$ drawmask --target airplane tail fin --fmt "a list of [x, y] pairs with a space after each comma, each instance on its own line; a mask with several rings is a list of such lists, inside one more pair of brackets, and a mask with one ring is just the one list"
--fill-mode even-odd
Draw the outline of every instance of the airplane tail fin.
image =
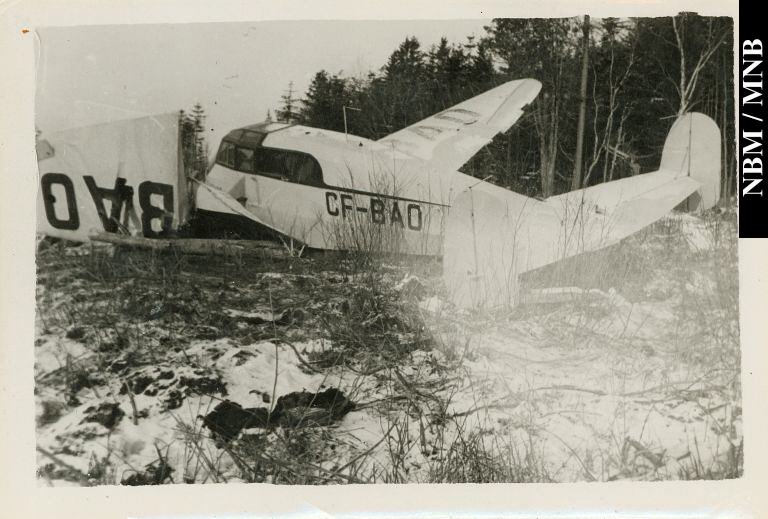
[[709, 209], [718, 202], [720, 195], [721, 137], [717, 124], [709, 117], [700, 113], [692, 112], [678, 118], [671, 128], [664, 146], [659, 170], [673, 172], [680, 176], [689, 176], [700, 184], [699, 190], [688, 199], [688, 210], [697, 211]]

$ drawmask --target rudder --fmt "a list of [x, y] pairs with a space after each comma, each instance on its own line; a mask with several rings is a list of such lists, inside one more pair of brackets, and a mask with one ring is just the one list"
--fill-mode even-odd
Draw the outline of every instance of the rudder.
[[710, 117], [698, 112], [692, 112], [679, 117], [670, 130], [663, 149], [660, 170], [672, 171], [681, 176], [689, 176], [701, 184], [698, 192], [693, 194], [688, 200], [688, 210], [699, 211], [708, 209], [716, 205], [720, 197], [721, 135], [718, 126]]

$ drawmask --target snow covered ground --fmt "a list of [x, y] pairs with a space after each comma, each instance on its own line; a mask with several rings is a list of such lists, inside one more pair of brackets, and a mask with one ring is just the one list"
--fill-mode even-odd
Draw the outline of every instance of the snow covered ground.
[[[55, 245], [38, 253], [38, 311], [35, 367], [40, 485], [142, 484], [224, 482], [324, 483], [371, 482], [601, 481], [739, 477], [742, 464], [740, 365], [735, 222], [728, 216], [676, 215], [610, 249], [529, 275], [523, 287], [539, 296], [516, 308], [478, 314], [458, 311], [444, 298], [438, 261], [395, 262], [368, 272], [331, 255], [250, 262], [245, 258], [215, 261], [199, 257], [161, 257], [140, 253]], [[224, 441], [205, 420], [224, 401], [268, 418], [233, 426], [234, 438]], [[296, 401], [298, 393], [318, 395], [337, 388], [355, 407], [325, 414], [312, 402], [288, 408], [277, 420], [279, 402]]]

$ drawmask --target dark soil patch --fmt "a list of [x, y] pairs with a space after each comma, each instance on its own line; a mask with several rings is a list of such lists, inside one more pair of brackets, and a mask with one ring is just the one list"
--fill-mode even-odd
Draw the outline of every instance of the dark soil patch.
[[121, 485], [132, 486], [155, 485], [159, 485], [164, 483], [171, 478], [174, 469], [168, 465], [165, 460], [160, 460], [159, 463], [148, 466], [144, 472], [136, 472], [126, 477], [121, 481]]
[[67, 330], [66, 335], [65, 333], [66, 338], [74, 340], [79, 340], [85, 337], [85, 328], [78, 326], [72, 326]]
[[218, 394], [226, 396], [227, 394], [226, 384], [217, 376], [208, 376], [196, 373], [197, 376], [193, 377], [180, 376], [179, 385], [187, 396], [194, 393], [201, 395], [205, 395]]
[[96, 407], [92, 406], [85, 410], [86, 418], [80, 423], [93, 422], [98, 423], [107, 428], [108, 429], [112, 429], [118, 424], [125, 414], [118, 404], [114, 403], [103, 403]]
[[238, 404], [225, 399], [215, 407], [213, 411], [207, 414], [203, 419], [203, 424], [210, 429], [214, 437], [228, 442], [235, 438], [243, 428], [258, 427], [266, 427], [269, 422], [269, 413], [268, 408], [243, 408]]
[[295, 427], [301, 425], [327, 425], [341, 418], [355, 408], [355, 404], [336, 388], [330, 388], [322, 392], [312, 393], [304, 391], [289, 393], [278, 398], [275, 406], [271, 413], [268, 407], [244, 408], [239, 404], [226, 400], [217, 405], [212, 412], [203, 417], [203, 424], [212, 431], [213, 436], [226, 442], [231, 441], [244, 429], [255, 427], [266, 428], [278, 426], [287, 427]]

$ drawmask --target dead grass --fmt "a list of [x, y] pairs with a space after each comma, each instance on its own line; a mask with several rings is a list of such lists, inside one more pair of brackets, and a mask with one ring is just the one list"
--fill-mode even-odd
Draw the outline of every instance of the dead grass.
[[[619, 363], [631, 366], [630, 358], [639, 356], [633, 369], [641, 369], [643, 360], [659, 359], [666, 369], [687, 375], [680, 381], [651, 374], [662, 382], [655, 397], [641, 400], [641, 405], [695, 405], [717, 439], [718, 450], [713, 458], [702, 454], [695, 436], [690, 440], [687, 453], [671, 461], [663, 444], [642, 440], [642, 431], [628, 431], [613, 440], [613, 451], [604, 453], [612, 468], [606, 475], [608, 479], [640, 478], [645, 479], [716, 479], [740, 477], [743, 470], [742, 440], [737, 430], [741, 420], [740, 354], [738, 320], [738, 284], [737, 231], [734, 211], [711, 211], [696, 222], [685, 222], [689, 215], [671, 216], [610, 248], [576, 257], [531, 273], [523, 280], [527, 289], [557, 286], [579, 287], [587, 290], [574, 293], [572, 300], [564, 304], [520, 307], [515, 315], [538, 320], [550, 330], [555, 342], [570, 341], [575, 347], [620, 352]], [[648, 339], [650, 323], [631, 323], [633, 312], [657, 303], [671, 309], [667, 331]], [[716, 418], [710, 413], [713, 401], [727, 402], [727, 414]], [[617, 330], [610, 316], [625, 315], [629, 326]], [[587, 289], [597, 289], [606, 296], [596, 298]], [[670, 474], [669, 466], [677, 466], [677, 474]]]
[[[538, 482], [568, 480], [566, 465], [587, 480], [646, 479], [714, 479], [739, 477], [743, 471], [736, 231], [733, 213], [706, 215], [700, 233], [711, 246], [694, 247], [680, 219], [669, 218], [613, 247], [532, 272], [523, 278], [524, 289], [567, 286], [600, 291], [575, 293], [572, 300], [550, 305], [526, 304], [509, 311], [472, 315], [455, 312], [448, 304], [436, 313], [423, 310], [419, 303], [434, 296], [445, 300], [439, 277], [439, 263], [362, 250], [253, 261], [247, 257], [209, 258], [58, 244], [38, 252], [38, 344], [57, 340], [57, 368], [36, 373], [39, 431], [47, 430], [81, 408], [79, 400], [119, 402], [131, 422], [170, 417], [176, 440], [171, 444], [157, 444], [151, 464], [127, 468], [124, 454], [105, 436], [100, 452], [68, 451], [72, 439], [62, 438], [61, 449], [41, 458], [40, 477], [89, 484], [148, 484], [239, 481], [290, 484], [444, 482]], [[307, 425], [307, 419], [276, 428], [246, 430], [231, 443], [217, 443], [199, 420], [226, 396], [213, 355], [186, 353], [191, 343], [223, 339], [236, 348], [270, 340], [278, 357], [268, 397], [272, 406], [286, 354], [304, 371], [327, 380], [345, 380], [347, 396], [358, 403], [355, 416], [377, 417], [377, 436], [363, 440], [337, 424]], [[571, 384], [540, 384], [532, 374], [527, 389], [505, 387], [505, 379], [476, 380], [478, 363], [487, 358], [486, 339], [526, 334], [536, 339], [538, 351], [553, 354], [552, 369], [562, 369], [558, 351], [577, 366], [591, 366], [589, 359], [611, 358], [618, 374], [614, 387], [581, 387]], [[721, 447], [714, 457], [703, 450], [703, 438], [692, 437], [686, 454], [673, 454], [643, 427], [622, 425], [622, 410], [633, 405], [652, 411], [664, 406], [694, 406]], [[588, 397], [622, 399], [614, 415], [600, 418], [615, 423], [610, 435], [601, 432], [582, 444], [554, 433], [547, 420], [567, 420]], [[163, 393], [163, 411], [154, 412], [145, 390], [157, 391], [158, 372], [190, 368], [193, 378], [174, 395]], [[676, 324], [657, 336], [635, 312], [655, 304], [665, 306]], [[324, 338], [328, 346], [305, 353], [295, 346], [305, 340]], [[643, 390], [624, 389], [632, 378], [647, 377]], [[554, 447], [565, 453], [561, 466], [550, 461]], [[72, 467], [70, 455], [88, 460], [82, 468]], [[521, 359], [521, 369], [548, 364], [532, 364], [526, 353]]]

